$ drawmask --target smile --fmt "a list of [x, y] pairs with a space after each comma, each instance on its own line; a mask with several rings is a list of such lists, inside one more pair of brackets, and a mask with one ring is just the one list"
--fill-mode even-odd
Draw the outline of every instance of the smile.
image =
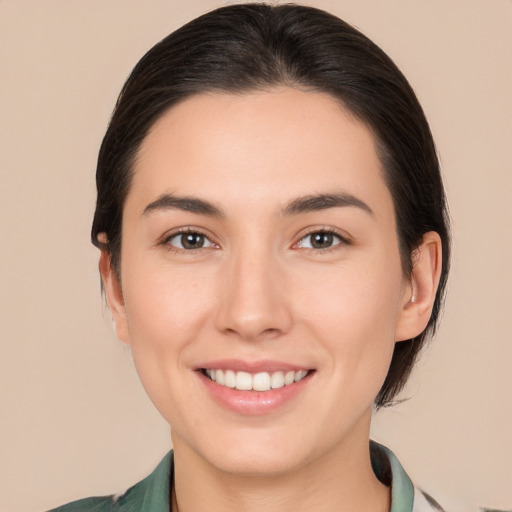
[[202, 369], [201, 372], [209, 379], [216, 382], [218, 385], [242, 391], [258, 391], [262, 392], [284, 387], [300, 381], [306, 377], [310, 373], [306, 370], [290, 371], [261, 372], [253, 374], [244, 371], [240, 371], [216, 369]]

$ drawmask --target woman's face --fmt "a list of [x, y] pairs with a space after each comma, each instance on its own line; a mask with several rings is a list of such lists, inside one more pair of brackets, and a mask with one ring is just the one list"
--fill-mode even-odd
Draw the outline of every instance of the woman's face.
[[133, 182], [125, 204], [123, 217], [120, 288], [106, 286], [119, 337], [131, 345], [136, 367], [148, 395], [172, 427], [173, 442], [224, 471], [242, 473], [280, 473], [342, 450], [347, 443], [358, 439], [367, 442], [372, 403], [385, 378], [395, 342], [406, 337], [401, 319], [411, 297], [410, 283], [402, 272], [392, 199], [384, 181], [371, 132], [328, 95], [284, 88], [273, 91], [237, 95], [212, 93], [192, 97], [168, 111], [151, 129], [137, 157]]

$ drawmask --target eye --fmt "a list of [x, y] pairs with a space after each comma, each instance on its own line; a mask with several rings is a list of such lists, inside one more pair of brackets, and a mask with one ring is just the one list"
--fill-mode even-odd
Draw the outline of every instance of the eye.
[[166, 240], [166, 244], [178, 249], [187, 250], [193, 250], [210, 247], [216, 247], [216, 245], [209, 240], [204, 234], [197, 232], [189, 231], [191, 232], [183, 232], [173, 235]]
[[331, 231], [317, 231], [309, 234], [305, 236], [298, 242], [297, 247], [302, 248], [321, 250], [324, 249], [328, 249], [342, 243], [349, 243], [344, 239]]

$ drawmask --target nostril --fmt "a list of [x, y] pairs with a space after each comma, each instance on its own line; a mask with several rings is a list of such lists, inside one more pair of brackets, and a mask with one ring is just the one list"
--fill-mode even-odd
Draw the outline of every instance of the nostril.
[[279, 329], [275, 328], [270, 328], [265, 330], [261, 333], [263, 337], [272, 338], [280, 336], [282, 333]]
[[228, 328], [224, 330], [227, 335], [237, 336], [249, 341], [268, 340], [275, 339], [279, 337], [283, 334], [283, 331], [277, 328], [270, 328], [264, 329], [259, 331], [255, 329], [254, 330], [249, 326], [244, 326], [243, 324], [238, 328]]

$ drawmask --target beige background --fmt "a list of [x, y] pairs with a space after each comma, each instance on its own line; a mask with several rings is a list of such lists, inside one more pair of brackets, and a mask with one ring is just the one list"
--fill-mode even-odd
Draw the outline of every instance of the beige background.
[[[223, 2], [212, 0], [0, 0], [0, 227], [1, 231], [0, 302], [0, 512], [38, 511], [85, 495], [118, 492], [153, 468], [169, 447], [168, 428], [152, 407], [137, 381], [128, 350], [113, 338], [109, 313], [102, 310], [95, 250], [88, 242], [94, 199], [94, 170], [97, 150], [118, 91], [134, 63], [151, 45], [187, 20]], [[414, 480], [453, 512], [467, 512], [482, 504], [512, 510], [512, 325], [512, 186], [511, 101], [512, 79], [512, 2], [508, 0], [310, 0], [310, 4], [330, 10], [366, 32], [392, 56], [410, 80], [426, 110], [439, 147], [453, 219], [455, 241], [452, 280], [442, 329], [421, 363], [407, 391], [410, 402], [376, 415], [373, 436], [393, 448]]]

